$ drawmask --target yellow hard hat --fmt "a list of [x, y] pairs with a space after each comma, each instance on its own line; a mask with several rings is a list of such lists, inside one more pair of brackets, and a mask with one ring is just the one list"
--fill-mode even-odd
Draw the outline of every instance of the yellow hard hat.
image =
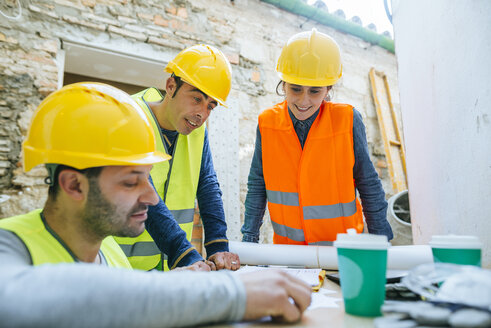
[[147, 165], [170, 160], [170, 156], [157, 150], [155, 137], [151, 125], [142, 109], [128, 94], [114, 87], [100, 83], [85, 82], [68, 85], [48, 96], [38, 107], [33, 116], [27, 137], [23, 144], [23, 164], [26, 172], [39, 164], [61, 164], [80, 169], [99, 166], [120, 165]]
[[226, 100], [231, 88], [231, 78], [232, 72], [230, 63], [223, 53], [215, 47], [208, 45], [201, 44], [192, 46], [182, 51], [172, 60], [168, 64], [164, 70], [170, 73], [173, 73], [187, 83], [192, 85], [200, 90], [210, 97], [214, 99], [221, 105], [226, 107]]
[[299, 33], [291, 37], [283, 48], [279, 57], [276, 69], [281, 80], [293, 84], [308, 86], [329, 86], [335, 84], [342, 75], [342, 66], [341, 62], [340, 49], [336, 41], [326, 34], [319, 32], [314, 27], [312, 31]]

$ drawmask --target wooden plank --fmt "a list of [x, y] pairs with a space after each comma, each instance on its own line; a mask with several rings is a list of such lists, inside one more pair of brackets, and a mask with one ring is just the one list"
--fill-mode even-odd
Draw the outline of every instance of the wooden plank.
[[386, 75], [382, 72], [378, 72], [373, 67], [370, 71], [369, 76], [372, 89], [372, 94], [376, 109], [380, 130], [384, 143], [384, 148], [386, 155], [388, 167], [394, 193], [407, 189], [405, 154], [402, 137], [397, 120], [390, 95], [390, 91]]

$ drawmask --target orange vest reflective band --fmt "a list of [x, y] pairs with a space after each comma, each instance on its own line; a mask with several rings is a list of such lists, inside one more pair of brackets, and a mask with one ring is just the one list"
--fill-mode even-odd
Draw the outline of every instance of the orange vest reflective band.
[[363, 232], [363, 220], [360, 203], [356, 197], [353, 175], [354, 158], [353, 143], [353, 107], [349, 105], [324, 102], [321, 106], [318, 114], [310, 129], [303, 150], [294, 129], [285, 101], [266, 110], [259, 115], [259, 127], [261, 135], [263, 171], [267, 194], [268, 207], [274, 231], [274, 244], [304, 244], [331, 245], [336, 238], [337, 233], [343, 233], [350, 228], [354, 228], [359, 232]]

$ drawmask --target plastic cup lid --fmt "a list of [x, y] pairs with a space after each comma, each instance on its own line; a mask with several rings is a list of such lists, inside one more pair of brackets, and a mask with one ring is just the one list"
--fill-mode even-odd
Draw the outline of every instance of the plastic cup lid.
[[363, 249], [378, 250], [387, 249], [390, 245], [388, 242], [387, 236], [383, 235], [365, 234], [357, 234], [354, 229], [348, 229], [348, 233], [343, 233], [337, 234], [337, 239], [334, 243], [334, 247], [341, 248]]
[[477, 236], [448, 235], [433, 235], [431, 240], [428, 244], [432, 247], [439, 248], [459, 248], [476, 249], [480, 249], [482, 246], [482, 244]]

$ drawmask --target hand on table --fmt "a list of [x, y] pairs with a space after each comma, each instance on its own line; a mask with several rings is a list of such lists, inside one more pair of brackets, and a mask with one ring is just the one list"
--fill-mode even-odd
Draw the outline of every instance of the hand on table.
[[240, 267], [240, 260], [238, 255], [234, 253], [228, 252], [219, 252], [214, 254], [208, 258], [208, 261], [213, 262], [216, 268], [216, 270], [226, 269], [235, 271], [239, 269]]
[[199, 261], [187, 266], [181, 267], [177, 267], [171, 270], [174, 271], [182, 271], [186, 270], [193, 271], [214, 271], [216, 270], [215, 265], [213, 262], [207, 261]]
[[302, 281], [282, 271], [258, 271], [238, 275], [245, 285], [247, 297], [246, 308], [243, 320], [252, 320], [261, 318], [265, 316], [272, 316], [275, 320], [283, 322], [295, 322], [300, 320], [302, 314], [310, 304], [311, 300], [311, 287]]

